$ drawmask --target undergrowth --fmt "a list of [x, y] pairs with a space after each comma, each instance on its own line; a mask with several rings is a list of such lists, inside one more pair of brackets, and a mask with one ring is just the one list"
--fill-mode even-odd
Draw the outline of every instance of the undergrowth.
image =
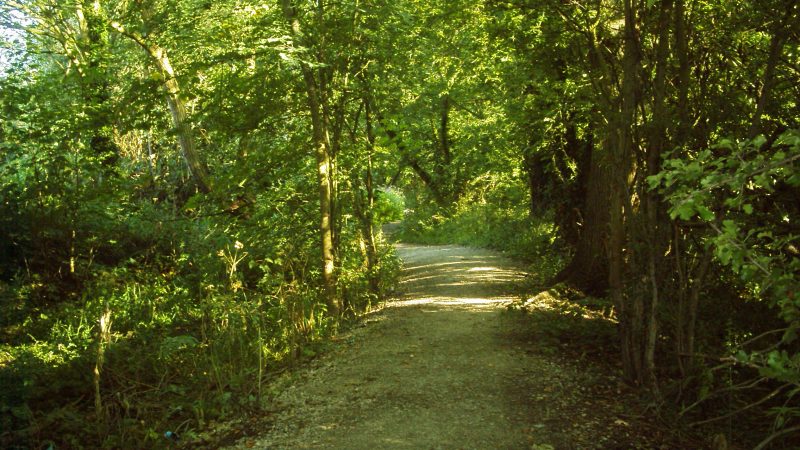
[[[164, 436], [179, 436], [184, 446], [213, 445], [214, 423], [257, 413], [270, 403], [270, 393], [262, 389], [276, 372], [318, 352], [340, 325], [325, 315], [316, 265], [316, 234], [293, 216], [276, 219], [269, 208], [251, 207], [246, 217], [208, 214], [206, 208], [183, 212], [139, 202], [121, 205], [118, 211], [104, 210], [101, 217], [81, 214], [75, 222], [46, 222], [57, 233], [85, 235], [74, 252], [74, 271], [64, 273], [61, 254], [54, 248], [45, 267], [62, 267], [62, 271], [18, 270], [0, 284], [0, 449], [164, 448], [175, 444]], [[400, 265], [391, 246], [381, 242], [377, 273], [368, 275], [358, 248], [359, 230], [355, 226], [342, 228], [342, 251], [337, 289], [353, 312], [365, 311], [394, 286]], [[31, 242], [23, 251], [38, 255], [37, 245], [58, 245], [54, 242]], [[369, 280], [372, 275], [378, 276], [380, 293], [371, 291]]]

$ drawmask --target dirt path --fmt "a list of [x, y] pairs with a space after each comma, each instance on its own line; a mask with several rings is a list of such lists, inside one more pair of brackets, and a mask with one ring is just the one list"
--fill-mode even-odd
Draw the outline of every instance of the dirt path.
[[520, 316], [506, 312], [502, 305], [512, 299], [517, 282], [525, 275], [510, 261], [491, 251], [455, 246], [420, 246], [401, 244], [397, 248], [405, 266], [401, 287], [403, 295], [342, 338], [340, 346], [273, 388], [277, 398], [272, 430], [266, 435], [240, 441], [237, 448], [422, 449], [535, 449], [562, 448], [614, 448], [622, 442], [611, 443], [628, 431], [629, 423], [615, 416], [617, 403], [604, 404], [585, 384], [596, 383], [598, 374], [559, 362], [538, 352]]

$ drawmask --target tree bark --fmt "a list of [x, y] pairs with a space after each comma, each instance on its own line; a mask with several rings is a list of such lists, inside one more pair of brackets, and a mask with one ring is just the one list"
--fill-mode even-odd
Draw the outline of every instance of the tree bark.
[[624, 375], [630, 380], [639, 383], [643, 382], [642, 339], [644, 307], [642, 296], [638, 296], [628, 299], [625, 292], [626, 250], [627, 239], [626, 212], [629, 201], [626, 197], [629, 191], [629, 179], [632, 168], [634, 138], [632, 130], [637, 103], [637, 74], [639, 63], [639, 53], [635, 13], [631, 0], [624, 0], [625, 23], [622, 86], [621, 93], [622, 107], [615, 124], [611, 124], [609, 147], [612, 166], [610, 180], [611, 186], [609, 233], [608, 243], [609, 265], [609, 292], [619, 316], [619, 329], [622, 345], [622, 358]]
[[[663, 235], [663, 230], [667, 230], [667, 221], [661, 212], [665, 210], [660, 197], [656, 192], [649, 190], [646, 180], [642, 180], [639, 188], [642, 192], [644, 215], [643, 227], [639, 228], [640, 242], [646, 244], [640, 249], [646, 258], [647, 274], [649, 281], [650, 295], [645, 300], [646, 312], [644, 324], [643, 372], [640, 379], [656, 392], [658, 388], [655, 373], [655, 352], [657, 344], [658, 321], [657, 316], [660, 298], [660, 279], [657, 268], [661, 266], [662, 256], [665, 252], [665, 243], [669, 242], [669, 235]], [[646, 157], [646, 172], [648, 176], [656, 175], [661, 170], [661, 157], [666, 145], [667, 138], [668, 114], [666, 107], [666, 73], [669, 53], [670, 15], [672, 7], [672, 0], [661, 0], [657, 30], [658, 40], [656, 47], [655, 64], [656, 68], [653, 90], [653, 112], [648, 135], [648, 147]]]
[[449, 125], [450, 99], [448, 93], [442, 96], [441, 114], [439, 132], [439, 139], [441, 155], [445, 165], [449, 165], [452, 161], [451, 150], [451, 143], [449, 133]]
[[545, 183], [544, 159], [532, 149], [534, 144], [532, 141], [529, 146], [525, 149], [523, 157], [523, 165], [526, 175], [529, 194], [529, 217], [536, 217], [542, 210], [544, 206], [544, 197], [543, 195]]
[[764, 115], [769, 112], [769, 104], [772, 93], [776, 83], [775, 71], [779, 61], [786, 38], [787, 32], [787, 24], [794, 14], [795, 4], [797, 2], [791, 1], [787, 3], [787, 8], [781, 20], [776, 22], [776, 26], [771, 38], [768, 56], [765, 67], [761, 88], [757, 102], [756, 110], [751, 121], [751, 126], [748, 135], [748, 139], [753, 139], [762, 132], [762, 120]]
[[688, 100], [690, 77], [689, 51], [688, 44], [688, 33], [685, 14], [685, 4], [684, 0], [675, 0], [674, 14], [675, 16], [675, 51], [678, 61], [678, 74], [676, 83], [677, 95], [677, 106], [676, 110], [677, 130], [675, 134], [675, 145], [682, 146], [686, 144], [688, 139], [691, 123]]
[[201, 191], [207, 193], [211, 191], [212, 185], [210, 177], [195, 146], [193, 133], [188, 120], [185, 104], [181, 96], [181, 90], [174, 70], [170, 62], [165, 49], [155, 44], [147, 42], [140, 34], [128, 31], [119, 23], [113, 22], [112, 27], [125, 36], [133, 40], [144, 49], [161, 71], [164, 78], [164, 85], [167, 95], [167, 100], [183, 157], [192, 177]]
[[372, 155], [374, 154], [375, 138], [372, 122], [371, 106], [368, 100], [365, 100], [365, 116], [367, 140], [367, 165], [364, 183], [367, 197], [363, 215], [363, 222], [362, 231], [366, 245], [367, 251], [367, 263], [369, 286], [372, 294], [380, 295], [379, 277], [377, 273], [378, 259], [374, 228], [374, 208], [375, 196], [372, 161]]
[[[334, 246], [332, 221], [333, 215], [331, 176], [332, 172], [332, 159], [330, 153], [330, 144], [327, 126], [327, 121], [323, 113], [323, 104], [320, 91], [313, 70], [306, 61], [300, 64], [306, 90], [307, 102], [312, 122], [312, 139], [317, 166], [318, 186], [318, 191], [320, 203], [320, 218], [319, 227], [321, 240], [322, 270], [324, 294], [329, 316], [338, 317], [341, 311], [341, 305], [336, 294]], [[282, 11], [290, 26], [293, 40], [297, 43], [304, 44], [301, 26], [294, 7], [291, 0], [281, 0]]]
[[611, 174], [611, 162], [607, 159], [608, 151], [606, 143], [599, 152], [591, 152], [587, 155], [585, 207], [582, 213], [583, 219], [580, 235], [574, 254], [570, 262], [552, 281], [556, 283], [564, 282], [577, 288], [589, 294], [601, 296], [607, 293], [609, 277], [608, 255], [606, 250], [608, 226], [610, 219], [610, 212], [608, 200], [611, 196], [609, 178]]

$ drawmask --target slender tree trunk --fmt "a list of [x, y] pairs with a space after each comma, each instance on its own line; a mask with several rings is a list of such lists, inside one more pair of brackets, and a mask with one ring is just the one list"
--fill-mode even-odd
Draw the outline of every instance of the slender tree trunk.
[[[678, 314], [675, 334], [678, 365], [683, 378], [692, 372], [694, 362], [688, 347], [689, 334], [694, 335], [694, 330], [689, 330], [693, 325], [692, 315], [696, 315], [696, 309], [691, 308], [688, 289], [689, 282], [682, 241], [681, 232], [677, 222], [673, 222], [672, 251], [675, 263], [675, 271], [677, 275]], [[675, 52], [678, 62], [678, 72], [676, 80], [677, 101], [675, 122], [677, 123], [674, 141], [674, 146], [681, 148], [685, 147], [688, 143], [692, 121], [690, 116], [688, 97], [690, 78], [688, 35], [684, 0], [675, 0], [674, 15]]]
[[541, 156], [534, 151], [534, 144], [532, 141], [529, 146], [525, 149], [523, 157], [523, 166], [526, 174], [529, 194], [529, 217], [535, 217], [542, 211], [544, 204], [544, 198], [543, 194], [545, 183], [545, 179], [544, 162]]
[[438, 137], [439, 157], [436, 161], [436, 173], [440, 185], [444, 186], [448, 199], [448, 204], [457, 200], [455, 185], [455, 179], [451, 165], [452, 160], [449, 127], [449, 120], [451, 104], [449, 94], [444, 94], [441, 99], [440, 116], [440, 122], [438, 130]]
[[684, 0], [675, 0], [674, 14], [675, 18], [675, 51], [678, 61], [678, 74], [676, 83], [677, 97], [676, 119], [678, 124], [674, 143], [678, 146], [682, 146], [686, 144], [688, 139], [691, 125], [691, 119], [689, 116], [689, 110], [688, 97], [690, 78], [690, 72], [688, 38], [688, 33], [685, 15], [685, 11]]
[[183, 157], [191, 175], [200, 190], [207, 193], [211, 191], [212, 186], [210, 177], [195, 146], [193, 132], [189, 123], [184, 101], [181, 97], [180, 86], [165, 50], [157, 45], [146, 42], [142, 36], [134, 32], [129, 32], [118, 23], [114, 22], [111, 26], [117, 31], [133, 40], [145, 50], [161, 71], [164, 78], [164, 84], [167, 96], [167, 100]]
[[683, 261], [684, 251], [681, 245], [683, 240], [680, 234], [680, 229], [675, 223], [674, 228], [673, 246], [676, 260], [676, 267], [679, 279], [678, 293], [679, 297], [679, 309], [676, 330], [676, 350], [678, 357], [678, 362], [682, 376], [686, 377], [693, 373], [695, 366], [695, 360], [694, 356], [695, 346], [696, 325], [700, 296], [711, 262], [712, 254], [711, 249], [705, 249], [699, 257], [699, 261], [691, 271]]
[[451, 151], [451, 145], [449, 133], [449, 129], [450, 99], [449, 95], [447, 94], [442, 96], [441, 112], [439, 134], [440, 148], [442, 157], [445, 164], [450, 164], [452, 160]]
[[[632, 168], [634, 136], [632, 132], [637, 101], [637, 74], [639, 63], [639, 51], [635, 25], [636, 21], [632, 0], [624, 0], [625, 23], [622, 90], [622, 108], [616, 122], [611, 129], [612, 139], [609, 143], [610, 157], [612, 163], [611, 176], [609, 181], [612, 185], [609, 205], [610, 213], [608, 247], [609, 259], [609, 291], [620, 318], [619, 327], [622, 345], [622, 354], [623, 368], [626, 378], [639, 383], [643, 381], [642, 340], [644, 306], [642, 296], [637, 296], [627, 299], [625, 293], [626, 249], [626, 214], [628, 202], [629, 180]], [[618, 141], [614, 142], [613, 134], [617, 136]]]
[[371, 108], [368, 102], [365, 109], [366, 129], [368, 143], [367, 168], [365, 180], [365, 186], [367, 194], [366, 225], [364, 230], [367, 246], [367, 255], [370, 289], [373, 294], [379, 295], [379, 278], [377, 273], [378, 259], [374, 227], [375, 227], [374, 216], [375, 195], [373, 174], [372, 157], [374, 153], [375, 141], [375, 137], [372, 125]]
[[167, 92], [167, 99], [173, 121], [177, 134], [183, 157], [191, 174], [201, 191], [207, 193], [211, 191], [211, 184], [209, 175], [196, 149], [193, 134], [187, 116], [185, 104], [180, 97], [180, 88], [177, 80], [171, 71], [171, 67], [165, 53], [161, 53], [162, 57], [158, 59], [162, 68], [168, 76], [165, 85]]
[[688, 301], [686, 286], [687, 278], [683, 252], [681, 244], [681, 236], [680, 227], [673, 221], [672, 226], [673, 235], [671, 243], [672, 247], [671, 253], [673, 257], [674, 267], [678, 285], [676, 291], [678, 306], [675, 331], [675, 349], [677, 356], [677, 362], [682, 378], [686, 377], [690, 371], [691, 359], [684, 355], [686, 344], [686, 332]]
[[[323, 107], [323, 114], [325, 118], [325, 129], [330, 130], [327, 134], [327, 145], [330, 162], [331, 162], [329, 175], [331, 210], [331, 224], [333, 236], [333, 243], [334, 259], [338, 261], [341, 238], [341, 206], [338, 201], [340, 197], [339, 193], [337, 177], [337, 156], [341, 148], [341, 138], [343, 134], [346, 108], [346, 103], [348, 96], [345, 91], [340, 97], [333, 108], [327, 108], [328, 112]], [[323, 94], [321, 101], [324, 104], [328, 103], [329, 94]], [[320, 68], [318, 73], [320, 77], [329, 75], [322, 73], [326, 68]], [[333, 122], [326, 116], [332, 112], [333, 114]]]
[[[336, 294], [334, 246], [332, 220], [333, 214], [331, 198], [332, 194], [331, 178], [332, 170], [332, 162], [330, 154], [328, 130], [323, 112], [320, 94], [313, 70], [306, 61], [300, 63], [306, 90], [308, 107], [311, 115], [314, 152], [317, 164], [318, 188], [320, 203], [320, 225], [323, 285], [325, 292], [325, 299], [328, 309], [328, 314], [335, 317], [340, 314], [341, 306]], [[303, 43], [303, 35], [300, 23], [291, 0], [281, 0], [282, 11], [291, 28], [292, 36], [296, 43]]]
[[320, 228], [323, 269], [323, 281], [325, 292], [325, 297], [329, 314], [333, 316], [339, 316], [340, 306], [336, 295], [335, 280], [335, 265], [333, 231], [333, 214], [332, 189], [330, 176], [332, 164], [325, 138], [326, 132], [320, 108], [316, 85], [313, 75], [309, 67], [303, 65], [303, 73], [306, 86], [309, 108], [311, 112], [313, 140], [317, 165], [318, 185], [318, 190], [320, 202]]
[[[452, 160], [449, 130], [449, 120], [451, 104], [450, 98], [448, 94], [443, 94], [440, 100], [439, 113], [439, 121], [438, 128], [434, 120], [430, 120], [433, 133], [434, 150], [433, 167], [432, 173], [435, 177], [431, 179], [436, 187], [435, 197], [438, 204], [445, 207], [451, 206], [459, 197], [455, 184], [456, 178], [451, 165]], [[417, 168], [413, 169], [421, 176], [422, 176]]]
[[761, 88], [757, 102], [756, 110], [752, 119], [748, 137], [752, 139], [762, 132], [762, 121], [764, 114], [769, 112], [769, 102], [776, 82], [775, 71], [782, 53], [783, 46], [786, 40], [787, 31], [787, 24], [793, 16], [796, 5], [794, 1], [788, 1], [787, 8], [781, 20], [776, 22], [776, 26], [771, 38], [768, 56], [765, 67]]
[[689, 292], [688, 317], [686, 336], [686, 346], [684, 351], [688, 358], [692, 358], [689, 367], [694, 364], [693, 357], [695, 350], [695, 345], [696, 325], [700, 295], [712, 258], [712, 253], [707, 248], [702, 256], [697, 269], [692, 278], [692, 283]]
[[[640, 188], [644, 191], [642, 196], [645, 215], [644, 226], [641, 232], [645, 234], [643, 241], [647, 244], [642, 250], [647, 256], [647, 261], [650, 295], [646, 303], [645, 331], [644, 360], [642, 379], [653, 391], [657, 391], [657, 382], [655, 374], [655, 355], [658, 327], [657, 313], [659, 305], [660, 288], [657, 267], [660, 267], [665, 245], [669, 240], [668, 236], [662, 236], [667, 222], [660, 212], [664, 210], [662, 202], [656, 192], [648, 190], [647, 184], [643, 183]], [[661, 168], [661, 156], [666, 145], [668, 117], [666, 106], [666, 74], [669, 52], [669, 31], [672, 0], [661, 0], [658, 24], [658, 41], [656, 51], [656, 71], [653, 90], [653, 115], [649, 130], [648, 147], [646, 158], [647, 168], [646, 173], [650, 176], [657, 174]]]

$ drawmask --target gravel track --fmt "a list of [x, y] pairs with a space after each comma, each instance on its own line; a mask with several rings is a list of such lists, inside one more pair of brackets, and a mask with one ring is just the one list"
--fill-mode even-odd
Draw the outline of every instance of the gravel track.
[[[275, 395], [271, 429], [263, 436], [242, 439], [234, 448], [306, 449], [506, 449], [615, 448], [611, 432], [625, 432], [626, 422], [614, 418], [617, 403], [602, 404], [579, 383], [594, 382], [598, 375], [586, 376], [587, 371], [537, 351], [537, 343], [530, 338], [530, 324], [519, 314], [508, 313], [503, 306], [512, 299], [525, 275], [514, 262], [492, 251], [456, 246], [426, 246], [397, 244], [398, 253], [404, 264], [400, 295], [338, 339], [334, 349], [271, 387]], [[605, 417], [599, 423], [593, 416]]]

